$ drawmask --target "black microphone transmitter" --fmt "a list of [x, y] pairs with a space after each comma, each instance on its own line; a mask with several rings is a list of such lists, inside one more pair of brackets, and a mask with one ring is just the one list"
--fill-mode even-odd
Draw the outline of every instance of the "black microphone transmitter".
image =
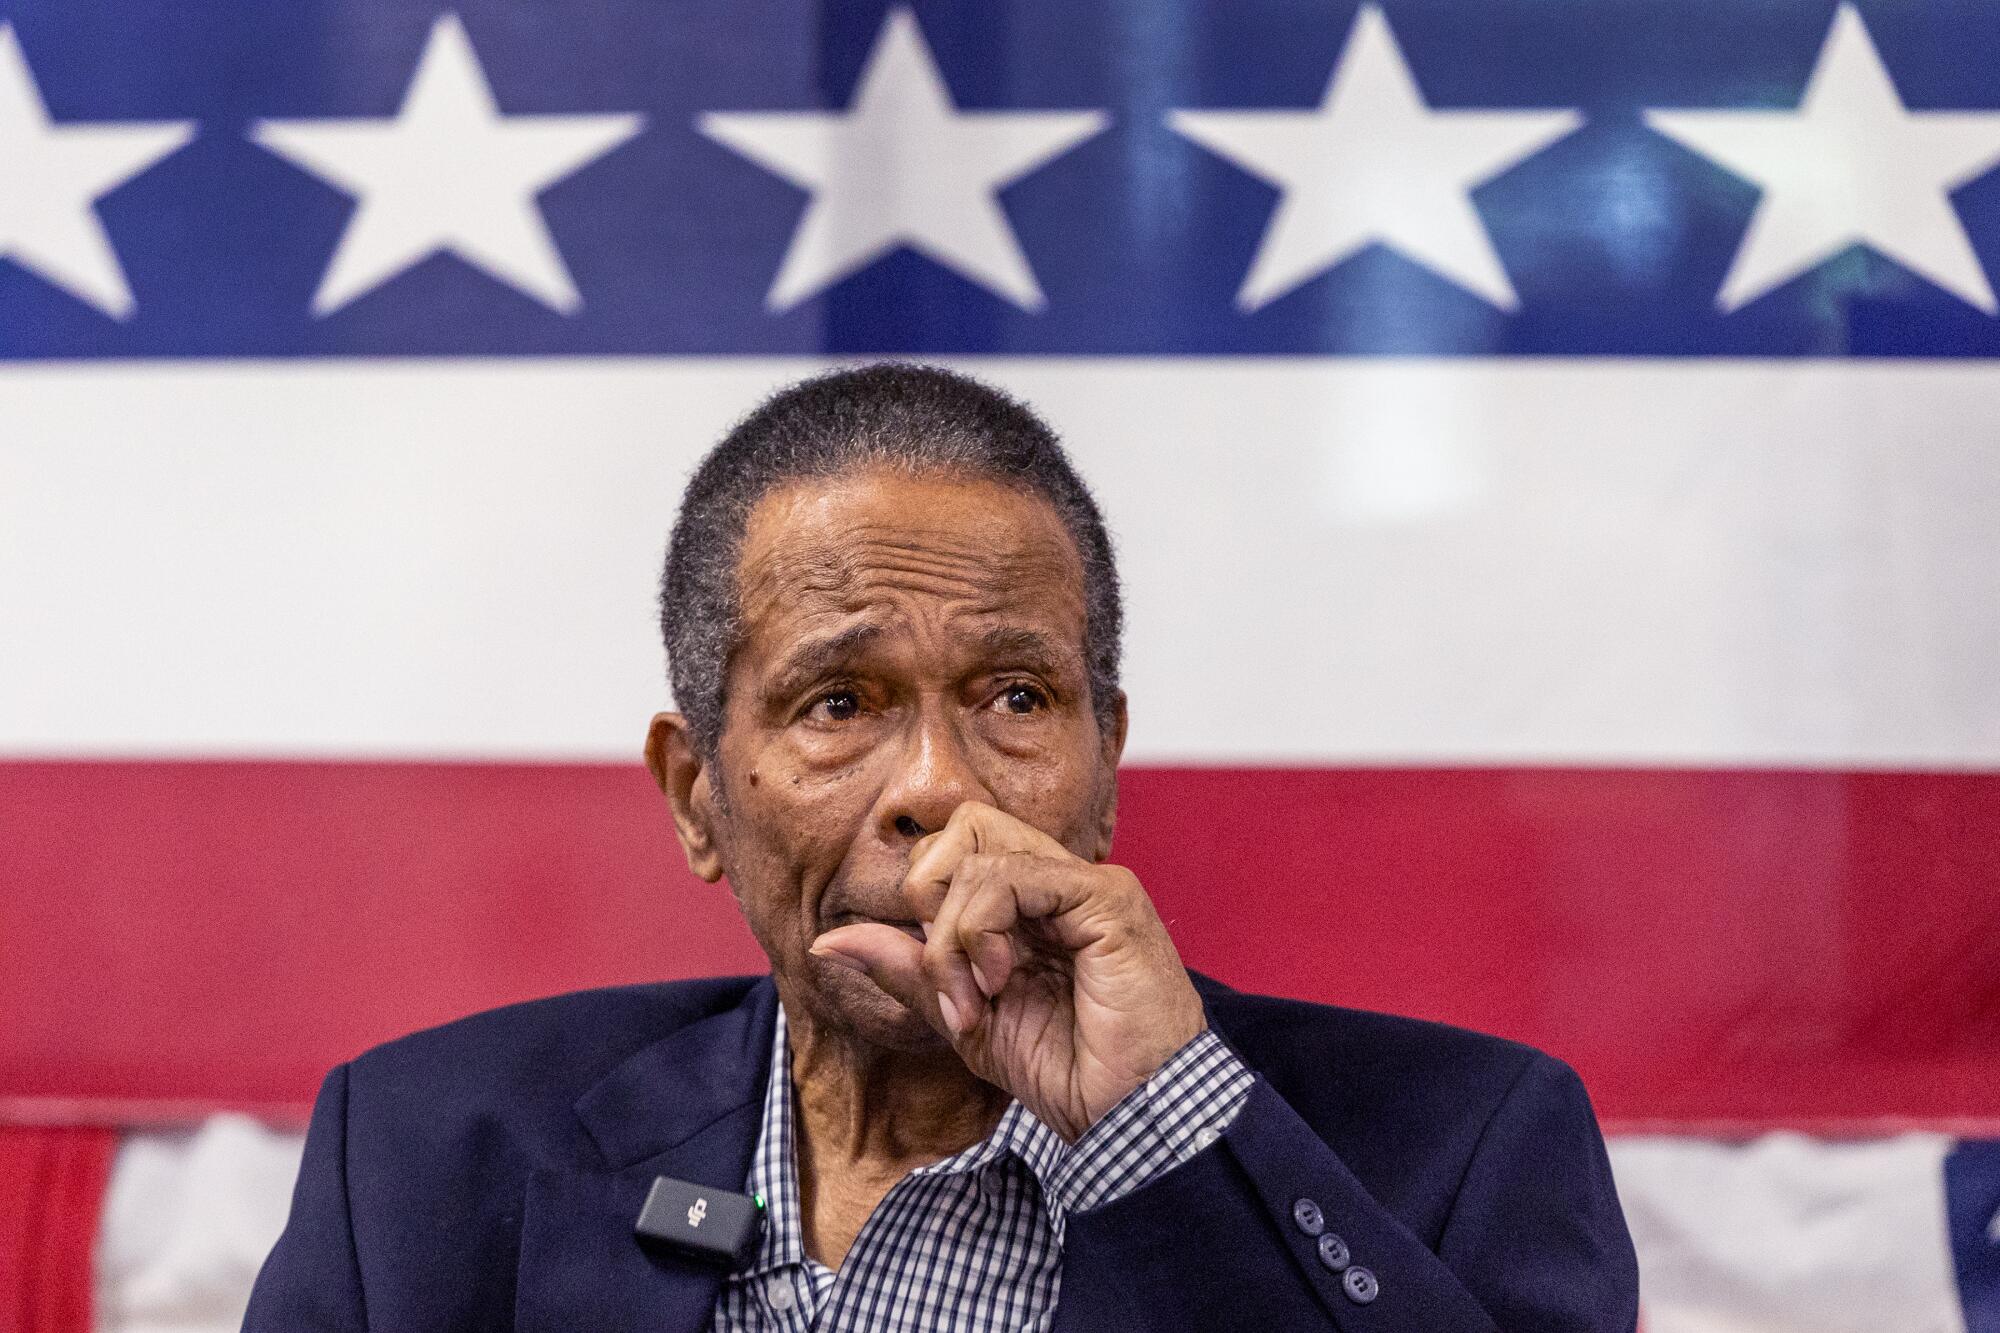
[[634, 1227], [638, 1236], [714, 1262], [740, 1266], [754, 1254], [761, 1238], [765, 1214], [763, 1198], [753, 1197], [665, 1177], [656, 1177]]

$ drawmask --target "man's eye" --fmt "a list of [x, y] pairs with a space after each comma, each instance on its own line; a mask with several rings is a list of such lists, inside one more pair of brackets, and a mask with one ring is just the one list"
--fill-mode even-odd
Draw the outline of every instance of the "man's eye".
[[1048, 701], [1047, 697], [1041, 690], [1026, 684], [1008, 686], [1000, 695], [998, 701], [1005, 711], [1016, 714], [1027, 714], [1046, 706]]
[[838, 722], [850, 720], [857, 715], [860, 709], [860, 703], [856, 693], [850, 690], [834, 690], [823, 695], [815, 702], [812, 713], [823, 720]]

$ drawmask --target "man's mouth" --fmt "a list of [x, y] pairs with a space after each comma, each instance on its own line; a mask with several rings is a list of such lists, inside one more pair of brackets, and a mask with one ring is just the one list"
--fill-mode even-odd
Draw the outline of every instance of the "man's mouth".
[[826, 931], [849, 925], [870, 924], [886, 925], [902, 932], [921, 942], [927, 938], [923, 924], [913, 919], [887, 918], [852, 912], [841, 912], [827, 918]]

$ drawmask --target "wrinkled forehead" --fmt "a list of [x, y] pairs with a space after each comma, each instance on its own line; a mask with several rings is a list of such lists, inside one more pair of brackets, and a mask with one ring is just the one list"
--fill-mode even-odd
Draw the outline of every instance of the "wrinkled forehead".
[[744, 647], [779, 648], [767, 636], [864, 615], [957, 622], [1032, 621], [1082, 650], [1085, 610], [1083, 569], [1075, 544], [1051, 503], [988, 478], [873, 470], [850, 476], [789, 484], [766, 495], [749, 516], [738, 567]]

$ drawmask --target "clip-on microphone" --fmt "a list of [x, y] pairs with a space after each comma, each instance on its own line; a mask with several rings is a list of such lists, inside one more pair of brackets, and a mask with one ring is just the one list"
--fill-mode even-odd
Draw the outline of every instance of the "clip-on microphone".
[[754, 1254], [760, 1240], [765, 1217], [764, 1199], [664, 1177], [656, 1177], [634, 1226], [637, 1235], [709, 1261], [739, 1267]]

